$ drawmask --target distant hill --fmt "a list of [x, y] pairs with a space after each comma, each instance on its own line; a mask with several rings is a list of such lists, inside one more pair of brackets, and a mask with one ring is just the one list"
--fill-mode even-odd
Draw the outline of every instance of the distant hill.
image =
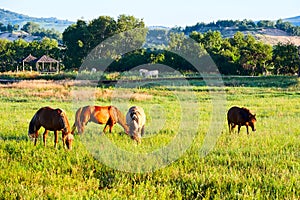
[[21, 27], [28, 22], [33, 22], [37, 23], [42, 27], [46, 29], [50, 29], [53, 28], [58, 31], [61, 32], [62, 32], [70, 25], [75, 23], [67, 20], [61, 20], [53, 17], [49, 18], [38, 18], [32, 17], [25, 15], [6, 10], [0, 8], [0, 22], [4, 24], [5, 25], [9, 24], [9, 23], [13, 25], [17, 24]]
[[300, 26], [300, 16], [295, 16], [297, 17], [294, 17], [283, 19], [283, 21], [286, 21], [291, 23], [296, 26]]
[[[42, 28], [49, 29], [53, 28], [58, 31], [62, 33], [66, 28], [75, 22], [70, 21], [66, 20], [61, 20], [54, 17], [48, 18], [38, 18], [32, 17], [14, 12], [6, 10], [0, 8], [0, 22], [5, 25], [9, 24], [9, 23], [13, 25], [17, 24], [21, 27], [28, 22], [34, 22], [39, 24]], [[245, 34], [251, 34], [259, 40], [273, 45], [279, 42], [285, 43], [290, 42], [300, 46], [300, 36], [291, 36], [285, 32], [277, 29], [266, 29], [262, 29], [250, 31], [241, 31]], [[168, 42], [167, 39], [168, 34], [173, 30], [169, 27], [159, 26], [149, 26], [149, 31], [147, 37], [148, 47], [157, 47], [167, 45]], [[205, 32], [209, 30], [217, 30], [221, 32], [224, 37], [232, 37], [237, 31], [235, 27], [231, 28], [204, 28], [197, 31], [201, 32]], [[10, 40], [14, 40], [21, 37], [29, 41], [36, 39], [22, 33], [14, 33], [10, 34], [4, 33], [0, 34], [0, 38], [6, 38]], [[295, 26], [300, 26], [300, 15], [295, 17], [287, 18], [282, 20], [292, 23]]]

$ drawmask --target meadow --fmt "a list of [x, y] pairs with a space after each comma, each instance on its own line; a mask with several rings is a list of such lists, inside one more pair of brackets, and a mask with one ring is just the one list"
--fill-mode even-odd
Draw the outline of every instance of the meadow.
[[[226, 110], [235, 105], [248, 107], [257, 116], [256, 131], [247, 135], [245, 127], [241, 128], [241, 134], [229, 133], [226, 121], [226, 111], [220, 111], [221, 129], [212, 139], [216, 142], [210, 145], [211, 149], [205, 156], [201, 153], [205, 144], [207, 133], [214, 118], [214, 109], [219, 106], [213, 102], [213, 95], [220, 92], [220, 88], [210, 88], [200, 81], [193, 80], [189, 86], [177, 86], [148, 85], [144, 87], [128, 88], [99, 87], [93, 88], [77, 85], [72, 81], [29, 80], [11, 84], [0, 85], [0, 168], [0, 199], [7, 199], [300, 199], [300, 85], [297, 78], [266, 77], [250, 79], [232, 78], [225, 79], [224, 96]], [[116, 125], [112, 133], [101, 134], [104, 125], [88, 124], [84, 135], [75, 135], [73, 151], [63, 149], [61, 139], [56, 150], [53, 146], [53, 133], [49, 134], [46, 147], [44, 147], [41, 136], [36, 147], [27, 137], [28, 124], [37, 109], [43, 106], [59, 107], [66, 111], [71, 125], [74, 121], [74, 115], [78, 107], [91, 102], [98, 105], [116, 104], [125, 115], [130, 105], [141, 105], [147, 114], [146, 133], [139, 146], [125, 134], [120, 126]], [[90, 93], [94, 97], [83, 102], [78, 100], [80, 94], [85, 97]], [[119, 163], [124, 157], [133, 163]], [[163, 155], [159, 153], [150, 158], [143, 155], [153, 155], [157, 152], [168, 153]], [[164, 151], [169, 144], [173, 144], [171, 151]], [[145, 161], [136, 161], [139, 157]], [[40, 137], [44, 130], [40, 129]], [[124, 154], [119, 155], [120, 149]]]

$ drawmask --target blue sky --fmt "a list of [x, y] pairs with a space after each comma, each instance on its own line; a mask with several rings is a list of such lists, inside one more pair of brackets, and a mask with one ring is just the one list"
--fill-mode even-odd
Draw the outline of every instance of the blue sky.
[[180, 26], [193, 25], [199, 22], [203, 22], [207, 23], [221, 19], [225, 20], [229, 19], [236, 20], [250, 19], [255, 20], [276, 20], [300, 15], [300, 0], [287, 0], [283, 1], [271, 0], [251, 0], [247, 1], [237, 0], [229, 0], [225, 1], [219, 0], [191, 0], [181, 1], [175, 0], [171, 1], [157, 0], [108, 0], [104, 1], [100, 0], [51, 0], [46, 1], [42, 0], [0, 0], [0, 8], [16, 12], [34, 17], [55, 17], [59, 19], [67, 19], [74, 22], [78, 19], [91, 20], [103, 15], [107, 15], [116, 18], [121, 14], [133, 15], [138, 18], [143, 18], [147, 26], [151, 26], [155, 25], [162, 26]]

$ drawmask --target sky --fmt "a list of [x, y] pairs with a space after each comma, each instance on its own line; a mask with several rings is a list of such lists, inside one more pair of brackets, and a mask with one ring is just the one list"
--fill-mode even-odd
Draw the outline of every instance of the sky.
[[240, 0], [184, 0], [146, 0], [92, 0], [6, 0], [0, 0], [0, 8], [34, 17], [55, 17], [59, 19], [67, 20], [76, 22], [79, 18], [89, 21], [103, 15], [114, 17], [116, 19], [120, 14], [132, 15], [137, 18], [141, 19], [145, 22], [146, 26], [165, 26], [169, 27], [180, 26], [182, 27], [194, 25], [198, 22], [203, 22], [207, 23], [219, 20], [241, 20], [246, 19], [255, 21], [260, 20], [274, 20], [287, 18], [291, 17], [300, 16], [300, 0], [287, 0], [283, 1], [273, 0], [250, 0], [246, 1]]

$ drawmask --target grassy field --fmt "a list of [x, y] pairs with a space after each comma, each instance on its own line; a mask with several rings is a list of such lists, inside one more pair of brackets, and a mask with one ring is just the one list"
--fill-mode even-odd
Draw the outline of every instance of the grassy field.
[[[300, 199], [300, 89], [297, 79], [275, 77], [256, 79], [252, 83], [250, 79], [228, 79], [225, 89], [226, 110], [234, 105], [247, 107], [257, 115], [256, 131], [247, 135], [243, 126], [240, 134], [228, 132], [226, 121], [226, 112], [222, 113], [222, 130], [216, 134], [216, 143], [205, 157], [200, 154], [213, 117], [213, 110], [217, 105], [213, 103], [212, 93], [218, 93], [218, 89], [211, 90], [202, 83], [195, 81], [188, 87], [166, 87], [160, 86], [129, 89], [121, 89], [117, 92], [112, 88], [95, 88], [74, 86], [73, 82], [35, 81], [28, 81], [0, 86], [0, 160], [0, 182], [0, 199], [7, 199]], [[100, 134], [104, 125], [88, 124], [85, 134], [81, 136], [75, 135], [73, 151], [63, 150], [61, 139], [57, 149], [53, 147], [53, 133], [49, 134], [46, 148], [43, 146], [41, 137], [36, 148], [27, 136], [28, 123], [38, 108], [45, 106], [60, 107], [66, 111], [71, 125], [74, 121], [74, 115], [77, 107], [92, 101], [99, 105], [116, 104], [124, 114], [131, 105], [141, 105], [147, 114], [146, 133], [141, 145], [138, 145], [122, 132], [122, 128], [117, 125], [112, 134]], [[95, 95], [85, 102], [79, 101], [71, 94], [82, 93]], [[121, 163], [120, 156], [129, 156], [133, 163]], [[179, 143], [173, 145], [174, 151], [163, 151], [165, 147], [175, 141]], [[142, 157], [161, 151], [168, 154], [149, 157]], [[133, 159], [145, 158], [144, 163]], [[116, 147], [107, 150], [108, 145]], [[126, 154], [117, 154], [120, 150]], [[187, 148], [181, 146], [188, 143]], [[180, 131], [183, 122], [183, 131]]]

